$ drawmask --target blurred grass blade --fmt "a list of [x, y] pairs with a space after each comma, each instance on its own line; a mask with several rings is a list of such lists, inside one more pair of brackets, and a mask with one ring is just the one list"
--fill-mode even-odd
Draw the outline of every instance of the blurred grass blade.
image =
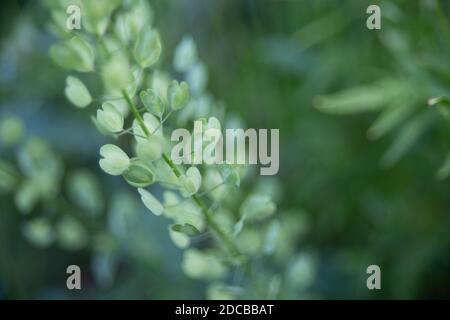
[[322, 112], [330, 114], [349, 114], [360, 113], [379, 110], [384, 107], [387, 102], [399, 91], [400, 87], [396, 82], [389, 81], [389, 82], [384, 81], [371, 85], [352, 88], [329, 95], [321, 96], [317, 97], [315, 101], [315, 107]]
[[440, 168], [436, 174], [436, 178], [440, 180], [443, 180], [447, 178], [450, 174], [450, 152], [449, 152], [446, 157], [446, 158]]
[[411, 114], [414, 109], [414, 104], [411, 104], [411, 101], [407, 101], [405, 98], [401, 100], [402, 105], [398, 104], [393, 105], [383, 110], [375, 121], [368, 130], [367, 133], [368, 137], [373, 140], [378, 139], [390, 132], [394, 129]]
[[412, 146], [419, 138], [429, 125], [432, 119], [432, 114], [426, 112], [418, 115], [404, 126], [396, 137], [394, 141], [388, 150], [387, 150], [382, 159], [382, 164], [386, 166], [391, 166], [395, 164]]

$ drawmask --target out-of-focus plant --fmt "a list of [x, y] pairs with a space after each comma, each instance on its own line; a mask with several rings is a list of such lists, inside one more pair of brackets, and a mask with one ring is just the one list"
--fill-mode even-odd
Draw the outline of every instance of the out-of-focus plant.
[[[23, 125], [20, 119], [14, 116], [5, 116], [0, 123], [0, 138], [5, 149], [16, 149], [17, 159], [0, 158], [0, 192], [7, 194], [12, 194], [17, 208], [24, 216], [25, 221], [22, 227], [23, 235], [33, 244], [39, 247], [45, 248], [56, 242], [61, 248], [69, 250], [78, 250], [84, 248], [89, 242], [88, 230], [89, 226], [93, 221], [83, 218], [79, 211], [90, 213], [94, 216], [99, 214], [103, 209], [103, 197], [101, 193], [99, 184], [91, 173], [85, 170], [73, 171], [65, 180], [63, 163], [59, 155], [53, 151], [45, 140], [25, 134]], [[63, 183], [67, 186], [70, 199], [65, 200], [62, 195]], [[38, 207], [45, 208], [47, 214], [43, 215], [34, 213]]]
[[[308, 255], [302, 255], [289, 268], [286, 279], [269, 270], [261, 273], [261, 262], [271, 259], [275, 263], [286, 260], [293, 253], [296, 239], [304, 225], [297, 219], [272, 218], [277, 208], [271, 196], [277, 193], [277, 182], [256, 178], [251, 167], [240, 165], [200, 165], [187, 168], [173, 163], [168, 154], [171, 144], [167, 135], [175, 126], [191, 128], [193, 120], [201, 120], [205, 126], [221, 129], [223, 122], [227, 128], [236, 125], [235, 117], [226, 116], [221, 102], [215, 100], [206, 90], [208, 76], [206, 67], [199, 59], [195, 42], [188, 36], [182, 39], [175, 52], [173, 64], [178, 80], [171, 79], [170, 74], [155, 68], [164, 49], [158, 32], [152, 25], [154, 13], [146, 1], [69, 1], [80, 6], [82, 14], [82, 30], [69, 30], [65, 28], [65, 11], [68, 1], [53, 0], [47, 1], [52, 17], [51, 28], [62, 38], [50, 48], [50, 56], [61, 67], [78, 73], [67, 77], [65, 93], [68, 100], [78, 108], [94, 108], [92, 119], [99, 131], [117, 143], [101, 146], [99, 165], [107, 174], [120, 176], [138, 192], [144, 205], [155, 215], [163, 215], [172, 221], [168, 231], [175, 245], [185, 250], [182, 267], [188, 277], [211, 281], [207, 293], [210, 298], [279, 297], [282, 280], [294, 283], [301, 282], [306, 290], [313, 279], [314, 259]], [[157, 183], [163, 188], [155, 188], [149, 188]], [[241, 281], [240, 273], [249, 276]], [[286, 267], [281, 262], [277, 269]], [[124, 139], [130, 134], [133, 139]]]
[[[320, 111], [331, 114], [348, 115], [369, 112], [380, 111], [379, 115], [368, 130], [367, 135], [369, 139], [376, 140], [393, 133], [394, 141], [382, 157], [382, 165], [391, 166], [398, 162], [419, 139], [425, 132], [437, 124], [436, 109], [445, 119], [449, 120], [448, 99], [449, 90], [446, 85], [446, 78], [442, 76], [449, 71], [448, 65], [438, 63], [447, 59], [450, 48], [450, 30], [438, 0], [429, 3], [441, 22], [439, 31], [443, 36], [442, 42], [431, 44], [427, 42], [416, 44], [407, 32], [401, 32], [401, 15], [400, 10], [395, 4], [386, 2], [382, 4], [385, 16], [382, 32], [378, 34], [380, 42], [396, 61], [395, 68], [379, 72], [383, 75], [376, 82], [352, 88], [335, 93], [316, 97], [315, 105]], [[450, 156], [448, 156], [435, 176], [441, 179], [447, 178], [450, 173]], [[435, 48], [442, 47], [440, 51]]]

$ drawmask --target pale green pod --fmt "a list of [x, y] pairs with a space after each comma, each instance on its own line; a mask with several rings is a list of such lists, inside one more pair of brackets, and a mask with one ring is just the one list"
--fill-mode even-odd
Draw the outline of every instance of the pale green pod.
[[99, 162], [100, 167], [107, 173], [111, 175], [120, 175], [128, 168], [130, 164], [130, 160], [126, 153], [123, 150], [116, 146], [111, 144], [103, 145], [100, 150], [100, 154], [103, 158]]

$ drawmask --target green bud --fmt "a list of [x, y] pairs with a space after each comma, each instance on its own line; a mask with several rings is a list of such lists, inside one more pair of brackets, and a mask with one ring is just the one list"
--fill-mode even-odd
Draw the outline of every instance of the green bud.
[[24, 130], [22, 121], [18, 117], [12, 116], [5, 116], [0, 122], [0, 139], [5, 145], [10, 146], [15, 144], [22, 138]]
[[67, 76], [66, 81], [65, 94], [67, 98], [71, 103], [80, 108], [83, 108], [87, 106], [92, 102], [92, 98], [88, 90], [81, 80], [77, 78], [72, 76]]
[[168, 231], [169, 229], [169, 234], [171, 239], [177, 247], [182, 249], [188, 247], [190, 243], [189, 237], [186, 235], [182, 233], [172, 230], [172, 229], [169, 225]]
[[163, 213], [164, 209], [162, 205], [159, 201], [159, 200], [154, 197], [151, 193], [144, 189], [140, 188], [139, 187], [138, 191], [141, 196], [141, 199], [145, 206], [152, 212], [156, 215], [160, 215]]
[[111, 175], [120, 175], [128, 168], [130, 164], [130, 160], [126, 153], [123, 150], [116, 146], [111, 144], [107, 144], [100, 148], [100, 155], [104, 158], [99, 161], [100, 167], [107, 173]]
[[19, 174], [16, 168], [8, 162], [4, 160], [0, 159], [0, 193], [5, 192], [10, 192], [14, 190], [18, 183], [19, 179]]
[[103, 35], [108, 27], [109, 22], [111, 13], [120, 5], [120, 0], [84, 0], [82, 2], [83, 14], [85, 14], [83, 21], [83, 26], [90, 32], [99, 35]]
[[147, 162], [151, 162], [160, 158], [161, 158], [163, 150], [163, 144], [160, 138], [156, 136], [152, 136], [145, 140], [141, 140], [137, 142], [136, 152], [138, 156], [142, 161]]
[[72, 201], [85, 212], [92, 214], [99, 214], [103, 208], [103, 199], [99, 182], [96, 177], [93, 173], [87, 170], [82, 169], [74, 171], [70, 174], [67, 180], [67, 190], [71, 201]]
[[191, 195], [196, 193], [199, 189], [201, 185], [201, 181], [202, 179], [201, 175], [199, 171], [196, 167], [190, 167], [186, 172], [186, 174], [180, 177], [180, 181], [182, 185], [187, 193], [187, 195]]
[[205, 131], [204, 136], [204, 138], [205, 142], [210, 140], [214, 137], [214, 131], [218, 131], [221, 132], [221, 124], [219, 120], [215, 117], [210, 117], [207, 122]]
[[174, 66], [175, 70], [181, 72], [185, 72], [189, 70], [197, 61], [198, 57], [197, 56], [197, 50], [194, 40], [189, 36], [185, 36], [182, 40], [177, 46], [175, 51], [174, 60]]
[[109, 60], [104, 66], [102, 70], [102, 76], [103, 82], [107, 91], [114, 94], [122, 96], [121, 91], [129, 86], [132, 82], [132, 76], [127, 58], [119, 53], [112, 56]]
[[115, 20], [115, 30], [120, 39], [124, 44], [128, 44], [131, 39], [136, 39], [138, 36], [140, 31], [145, 27], [150, 27], [153, 21], [153, 12], [147, 1], [143, 0], [139, 0], [137, 1], [133, 1], [133, 5], [128, 11], [117, 16]]
[[292, 263], [288, 266], [288, 270], [287, 275], [289, 283], [294, 286], [300, 290], [303, 290], [307, 288], [312, 285], [316, 277], [316, 269], [315, 262], [312, 256], [308, 254], [304, 253], [296, 257]]
[[[143, 118], [145, 127], [146, 127], [150, 135], [154, 135], [163, 138], [162, 126], [161, 125], [159, 120], [153, 115], [149, 113], [144, 113]], [[132, 126], [133, 132], [138, 143], [139, 142], [148, 140], [146, 134], [137, 120], [134, 120]]]
[[242, 293], [243, 291], [242, 287], [238, 287], [228, 286], [222, 283], [214, 283], [207, 287], [207, 299], [212, 300], [233, 300], [238, 299], [235, 297]]
[[182, 268], [186, 275], [194, 279], [214, 279], [221, 278], [226, 275], [226, 268], [218, 258], [212, 254], [203, 252], [197, 249], [190, 249], [185, 252], [182, 264]]
[[124, 120], [123, 116], [114, 106], [114, 105], [108, 102], [103, 103], [102, 108], [97, 111], [97, 120], [100, 125], [108, 131], [112, 133], [116, 133], [123, 130]]
[[252, 220], [261, 220], [271, 215], [275, 212], [276, 208], [275, 203], [271, 201], [270, 197], [267, 195], [253, 194], [246, 199], [241, 206], [240, 211], [241, 216], [245, 215], [247, 219]]
[[54, 234], [49, 222], [47, 218], [36, 218], [23, 225], [22, 232], [25, 238], [33, 244], [39, 247], [44, 248], [49, 246], [53, 242], [54, 238]]
[[200, 63], [198, 63], [189, 69], [189, 70], [186, 76], [186, 81], [188, 82], [191, 89], [191, 92], [193, 96], [198, 96], [202, 94], [202, 93], [205, 89], [207, 83], [208, 77], [207, 69], [204, 64]]
[[171, 80], [170, 76], [166, 73], [159, 70], [155, 70], [152, 74], [150, 81], [150, 85], [152, 90], [154, 91], [156, 95], [162, 99], [164, 103], [167, 103], [167, 90], [170, 84]]
[[16, 192], [14, 198], [15, 203], [19, 211], [24, 214], [27, 214], [31, 212], [40, 198], [40, 194], [39, 189], [31, 180], [27, 180], [22, 184]]
[[53, 45], [50, 49], [50, 55], [55, 62], [62, 67], [68, 69], [73, 69], [80, 72], [89, 72], [93, 70], [94, 66], [94, 61], [95, 57], [94, 50], [90, 44], [80, 36], [75, 36], [68, 40]]
[[189, 100], [189, 87], [187, 83], [185, 82], [181, 82], [180, 84], [175, 80], [174, 79], [169, 87], [168, 86], [167, 96], [169, 104], [172, 109], [173, 110], [177, 110], [181, 109], [186, 106]]
[[139, 34], [137, 41], [134, 48], [134, 55], [136, 60], [142, 68], [146, 68], [154, 64], [158, 61], [161, 54], [162, 49], [161, 44], [159, 33], [155, 30], [150, 30], [142, 29]]
[[63, 216], [58, 223], [56, 227], [56, 233], [58, 242], [61, 247], [67, 250], [79, 250], [83, 248], [87, 245], [88, 239], [88, 234], [86, 230], [82, 224], [77, 220], [72, 217], [68, 216]]
[[165, 110], [165, 105], [162, 99], [156, 94], [154, 90], [149, 89], [141, 92], [140, 95], [141, 100], [147, 110], [153, 114], [159, 117], [161, 117], [163, 114]]
[[155, 177], [151, 169], [144, 164], [141, 160], [137, 159], [133, 159], [130, 164], [127, 170], [123, 172], [123, 177], [131, 186], [140, 188], [145, 187], [155, 182]]
[[240, 177], [239, 173], [236, 168], [235, 169], [232, 165], [226, 164], [219, 166], [219, 168], [220, 172], [226, 184], [238, 187], [240, 186]]

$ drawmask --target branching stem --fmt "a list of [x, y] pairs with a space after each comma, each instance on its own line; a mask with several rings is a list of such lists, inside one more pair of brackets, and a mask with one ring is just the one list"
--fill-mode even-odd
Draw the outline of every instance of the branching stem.
[[[235, 257], [240, 256], [239, 250], [233, 241], [220, 227], [214, 220], [212, 214], [206, 205], [198, 196], [194, 194], [191, 197], [201, 210], [205, 218], [208, 225], [223, 242], [226, 247], [231, 255]], [[128, 105], [133, 116], [136, 120], [140, 126], [147, 137], [151, 135], [148, 129], [145, 125], [144, 121], [141, 115], [138, 111], [134, 103], [131, 99], [126, 90], [122, 90], [122, 93]], [[182, 176], [181, 172], [178, 168], [167, 155], [168, 154], [163, 153], [162, 156], [163, 160], [166, 162], [177, 177], [178, 178]]]

